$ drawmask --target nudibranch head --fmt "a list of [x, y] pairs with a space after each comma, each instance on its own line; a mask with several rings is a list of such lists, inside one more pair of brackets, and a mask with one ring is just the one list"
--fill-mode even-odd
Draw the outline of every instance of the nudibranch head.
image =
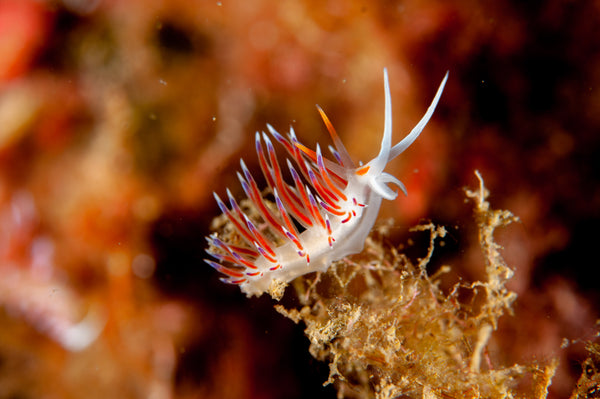
[[227, 194], [229, 206], [215, 193], [215, 198], [220, 209], [237, 232], [235, 242], [225, 242], [215, 233], [206, 238], [209, 244], [207, 251], [214, 260], [205, 260], [208, 264], [226, 276], [221, 281], [237, 285], [249, 296], [270, 292], [297, 277], [315, 271], [325, 271], [332, 262], [362, 251], [365, 240], [376, 220], [382, 199], [394, 200], [398, 194], [387, 185], [394, 184], [406, 194], [406, 189], [401, 181], [384, 171], [386, 165], [414, 142], [430, 119], [440, 98], [448, 77], [447, 72], [427, 112], [412, 130], [402, 141], [392, 147], [392, 105], [387, 70], [384, 69], [385, 103], [384, 133], [379, 154], [365, 165], [356, 166], [323, 110], [317, 106], [335, 146], [329, 149], [336, 161], [325, 158], [318, 143], [314, 151], [299, 142], [292, 127], [286, 138], [270, 125], [266, 125], [270, 136], [285, 149], [289, 157], [286, 161], [288, 180], [284, 179], [284, 169], [278, 162], [273, 142], [265, 132], [255, 133], [255, 144], [260, 166], [267, 183], [267, 193], [272, 195], [274, 204], [266, 198], [242, 159], [241, 164], [242, 173], [237, 174], [243, 190], [260, 217], [254, 220], [239, 205], [228, 189]]

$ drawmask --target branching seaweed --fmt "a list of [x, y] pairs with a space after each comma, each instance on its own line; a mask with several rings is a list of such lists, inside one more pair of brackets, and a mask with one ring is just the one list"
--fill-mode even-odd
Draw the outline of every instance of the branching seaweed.
[[[518, 296], [505, 286], [515, 273], [504, 261], [499, 246], [494, 240], [494, 231], [518, 220], [510, 211], [492, 209], [487, 199], [489, 194], [479, 173], [475, 172], [480, 184], [477, 190], [464, 189], [466, 196], [473, 205], [479, 245], [482, 250], [485, 276], [481, 281], [467, 282], [460, 280], [449, 289], [441, 290], [441, 277], [452, 269], [446, 264], [433, 273], [429, 273], [428, 268], [436, 247], [442, 243], [447, 233], [444, 227], [429, 223], [417, 225], [410, 230], [429, 234], [429, 243], [423, 257], [412, 260], [399, 248], [390, 245], [385, 238], [390, 226], [384, 223], [367, 237], [363, 252], [334, 262], [325, 273], [314, 273], [295, 279], [291, 284], [297, 298], [297, 307], [275, 306], [276, 310], [296, 323], [303, 322], [306, 327], [305, 332], [310, 341], [309, 351], [313, 357], [329, 364], [329, 377], [324, 385], [335, 384], [339, 398], [375, 398], [380, 399], [403, 398], [545, 398], [558, 365], [557, 358], [526, 364], [504, 365], [488, 353], [488, 345], [498, 327], [498, 320], [506, 313], [512, 314], [512, 306]], [[588, 349], [590, 356], [583, 364], [583, 373], [571, 398], [598, 397], [599, 346], [590, 342]], [[213, 220], [212, 228], [230, 242], [241, 240], [229, 220], [222, 215]], [[249, 201], [241, 201], [240, 205], [251, 220], [260, 228], [261, 216]], [[275, 280], [270, 289], [271, 296], [278, 301], [285, 295], [287, 284]]]
[[[303, 305], [297, 309], [287, 309], [279, 304], [277, 310], [296, 322], [303, 321], [306, 325], [306, 334], [310, 340], [310, 353], [317, 359], [330, 362], [330, 375], [325, 384], [334, 383], [338, 390], [338, 397], [381, 398], [413, 397], [418, 398], [517, 398], [516, 383], [525, 378], [531, 378], [529, 397], [544, 398], [557, 365], [555, 359], [544, 365], [529, 365], [493, 366], [485, 348], [503, 313], [509, 311], [517, 295], [504, 286], [514, 273], [505, 263], [493, 238], [494, 230], [518, 219], [508, 211], [492, 210], [486, 199], [488, 194], [478, 173], [480, 185], [477, 191], [466, 190], [466, 195], [474, 204], [474, 211], [479, 233], [479, 240], [485, 259], [486, 280], [469, 283], [457, 283], [447, 295], [439, 288], [441, 274], [449, 270], [447, 266], [431, 277], [426, 270], [437, 242], [447, 234], [445, 229], [432, 223], [416, 226], [412, 231], [428, 231], [431, 237], [426, 255], [415, 263], [395, 248], [385, 244], [377, 232], [371, 235], [362, 254], [339, 261], [315, 283], [307, 279], [296, 279], [294, 286]], [[481, 300], [467, 303], [458, 296], [466, 290]]]

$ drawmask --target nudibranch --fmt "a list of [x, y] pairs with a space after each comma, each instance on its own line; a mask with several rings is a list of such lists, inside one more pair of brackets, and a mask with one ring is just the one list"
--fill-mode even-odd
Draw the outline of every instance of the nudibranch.
[[[289, 156], [286, 162], [288, 179], [284, 178], [284, 168], [278, 162], [273, 142], [265, 132], [256, 132], [255, 145], [259, 163], [268, 187], [262, 192], [242, 159], [241, 164], [242, 173], [236, 173], [243, 190], [260, 216], [257, 221], [244, 212], [232, 194], [227, 189], [228, 206], [217, 194], [213, 194], [220, 209], [236, 231], [236, 242], [225, 242], [215, 233], [206, 238], [209, 244], [207, 251], [214, 260], [204, 260], [213, 268], [226, 276], [220, 279], [226, 283], [238, 285], [247, 296], [260, 295], [307, 273], [326, 270], [332, 262], [362, 251], [365, 240], [376, 220], [382, 199], [394, 200], [399, 194], [387, 185], [394, 184], [407, 195], [406, 188], [400, 180], [384, 171], [387, 164], [410, 146], [420, 134], [430, 119], [441, 96], [448, 77], [447, 72], [431, 104], [422, 118], [403, 140], [392, 146], [392, 106], [387, 70], [384, 69], [385, 107], [384, 131], [379, 154], [368, 163], [355, 165], [329, 120], [321, 108], [317, 107], [335, 146], [328, 146], [336, 162], [324, 157], [318, 143], [314, 151], [299, 142], [292, 127], [286, 138], [267, 123], [269, 135], [284, 148]], [[266, 194], [275, 201], [265, 199]]]

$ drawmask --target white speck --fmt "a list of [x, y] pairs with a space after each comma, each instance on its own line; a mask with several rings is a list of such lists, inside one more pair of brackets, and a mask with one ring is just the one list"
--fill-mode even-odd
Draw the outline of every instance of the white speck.
[[217, 1], [216, 5], [218, 6], [222, 6], [222, 2], [221, 1]]
[[216, 121], [216, 116], [213, 116], [212, 119], [212, 121]]
[[167, 82], [165, 80], [161, 79], [159, 79], [159, 83], [166, 86], [167, 84]]
[[70, 326], [63, 330], [58, 337], [58, 340], [63, 347], [71, 351], [79, 351], [84, 349], [95, 341], [102, 331], [106, 322], [106, 318], [100, 310], [93, 307], [88, 312], [84, 319], [78, 323]]

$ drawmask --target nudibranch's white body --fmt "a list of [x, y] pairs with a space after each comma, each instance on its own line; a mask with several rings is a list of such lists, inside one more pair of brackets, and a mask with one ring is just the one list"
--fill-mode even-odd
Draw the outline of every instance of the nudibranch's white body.
[[[447, 72], [431, 104], [420, 121], [402, 141], [392, 147], [392, 109], [387, 70], [384, 70], [385, 102], [385, 120], [383, 138], [379, 155], [366, 164], [356, 167], [323, 111], [318, 108], [336, 147], [329, 147], [337, 162], [323, 158], [319, 145], [314, 152], [298, 142], [292, 128], [287, 139], [268, 124], [268, 130], [272, 137], [286, 149], [296, 166], [288, 159], [287, 165], [293, 184], [284, 181], [281, 168], [277, 161], [274, 148], [266, 133], [256, 133], [256, 147], [262, 171], [275, 199], [277, 211], [266, 203], [255, 181], [242, 160], [242, 174], [238, 173], [238, 177], [246, 194], [259, 212], [265, 227], [260, 227], [246, 216], [228, 190], [229, 207], [214, 193], [216, 200], [221, 210], [235, 227], [241, 238], [240, 243], [225, 243], [214, 234], [207, 238], [210, 246], [207, 252], [220, 263], [206, 260], [209, 265], [227, 276], [222, 281], [238, 285], [248, 296], [259, 295], [270, 290], [274, 281], [286, 283], [306, 273], [326, 270], [332, 262], [363, 250], [365, 240], [376, 220], [382, 199], [394, 200], [398, 194], [386, 184], [396, 184], [406, 195], [406, 189], [400, 180], [383, 171], [386, 165], [414, 142], [430, 119], [440, 98], [448, 77]], [[278, 244], [269, 235], [279, 236]], [[268, 149], [264, 154], [263, 141]]]

